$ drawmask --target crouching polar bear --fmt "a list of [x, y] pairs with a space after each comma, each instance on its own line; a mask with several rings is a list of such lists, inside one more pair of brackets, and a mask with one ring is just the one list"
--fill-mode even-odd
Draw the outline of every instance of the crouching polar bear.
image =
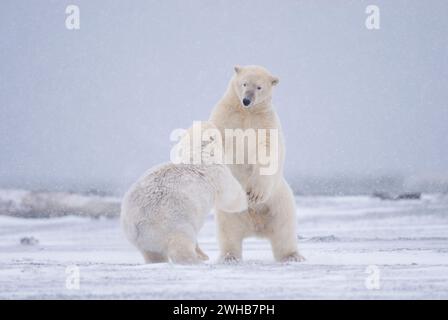
[[[231, 262], [242, 259], [242, 245], [243, 239], [252, 236], [264, 237], [270, 240], [274, 258], [279, 261], [301, 261], [305, 259], [298, 252], [297, 244], [295, 199], [291, 190], [283, 175], [283, 167], [285, 150], [280, 122], [271, 102], [273, 88], [280, 81], [264, 68], [257, 66], [248, 66], [244, 67], [236, 66], [234, 75], [229, 84], [226, 92], [211, 114], [210, 121], [220, 130], [223, 137], [228, 130], [240, 129], [245, 132], [269, 130], [276, 133], [275, 138], [257, 139], [255, 148], [249, 146], [245, 149], [247, 159], [264, 149], [273, 150], [276, 157], [271, 157], [276, 163], [272, 167], [276, 169], [266, 174], [262, 173], [264, 165], [258, 160], [254, 163], [239, 163], [235, 161], [229, 165], [233, 175], [240, 183], [247, 193], [250, 209], [243, 213], [233, 214], [217, 210], [218, 234], [221, 259]], [[245, 139], [251, 137], [243, 135], [237, 139], [244, 144]], [[274, 142], [275, 148], [271, 148]]]
[[[209, 258], [201, 250], [197, 243], [197, 235], [203, 225], [206, 216], [214, 206], [222, 212], [239, 212], [247, 210], [247, 197], [241, 186], [231, 173], [228, 167], [222, 164], [209, 164], [206, 160], [199, 164], [181, 163], [167, 163], [151, 169], [133, 184], [123, 198], [121, 212], [121, 221], [123, 229], [128, 239], [142, 254], [146, 263], [170, 262], [183, 264], [198, 263]], [[200, 150], [202, 158], [206, 156], [205, 152], [206, 146], [201, 146]], [[209, 123], [204, 127], [210, 127]]]

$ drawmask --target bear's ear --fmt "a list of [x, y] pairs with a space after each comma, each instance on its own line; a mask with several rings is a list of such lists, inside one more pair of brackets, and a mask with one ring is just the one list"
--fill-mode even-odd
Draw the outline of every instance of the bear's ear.
[[238, 73], [244, 68], [239, 65], [235, 65], [234, 67], [234, 71], [237, 73]]
[[272, 78], [271, 82], [272, 86], [276, 86], [279, 82], [279, 78], [276, 77], [272, 77]]

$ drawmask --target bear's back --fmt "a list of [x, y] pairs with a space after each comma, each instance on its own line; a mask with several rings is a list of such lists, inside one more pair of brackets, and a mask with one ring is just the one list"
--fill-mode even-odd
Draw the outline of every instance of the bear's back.
[[201, 166], [166, 163], [150, 169], [141, 176], [126, 194], [123, 200], [123, 206], [136, 209], [143, 210], [148, 214], [157, 215], [159, 211], [172, 207], [174, 210], [187, 207], [196, 210], [203, 210], [212, 205], [214, 194], [213, 185], [207, 176], [206, 172]]

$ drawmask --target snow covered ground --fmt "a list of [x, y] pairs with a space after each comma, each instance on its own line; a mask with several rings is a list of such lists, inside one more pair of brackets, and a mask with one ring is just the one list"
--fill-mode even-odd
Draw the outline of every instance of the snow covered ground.
[[[215, 262], [218, 255], [214, 221], [211, 214], [200, 236], [199, 243], [212, 260], [200, 266], [180, 266], [168, 264], [143, 265], [139, 253], [124, 240], [117, 218], [92, 218], [69, 216], [47, 219], [27, 219], [0, 215], [0, 299], [7, 299], [112, 299], [323, 299], [405, 299], [448, 299], [448, 195], [424, 195], [421, 200], [387, 201], [362, 196], [354, 197], [298, 197], [299, 246], [307, 262], [284, 264], [273, 262], [268, 241], [257, 239], [247, 240], [244, 244], [244, 262], [237, 265], [222, 265]], [[77, 290], [66, 286], [67, 277], [71, 280], [71, 266], [78, 266], [80, 275], [80, 286]], [[33, 237], [39, 241], [36, 245], [20, 244], [23, 237]], [[373, 289], [370, 284], [378, 284], [380, 289]]]

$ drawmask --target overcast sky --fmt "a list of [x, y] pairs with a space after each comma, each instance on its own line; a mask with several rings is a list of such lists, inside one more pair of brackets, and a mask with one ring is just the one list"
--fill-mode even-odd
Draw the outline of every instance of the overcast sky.
[[[283, 124], [287, 145], [286, 172], [289, 177], [300, 175], [329, 176], [337, 174], [356, 175], [395, 173], [417, 176], [448, 176], [448, 1], [315, 1], [105, 1], [33, 1], [1, 0], [0, 9], [0, 187], [46, 188], [55, 189], [104, 186], [121, 192], [146, 169], [169, 158], [171, 130], [189, 126], [193, 120], [207, 119], [213, 107], [222, 96], [236, 64], [257, 64], [265, 66], [281, 80], [275, 89], [273, 102]], [[380, 30], [369, 30], [365, 27], [366, 7], [369, 3], [380, 7]], [[68, 4], [80, 5], [80, 30], [67, 30], [65, 9]]]

